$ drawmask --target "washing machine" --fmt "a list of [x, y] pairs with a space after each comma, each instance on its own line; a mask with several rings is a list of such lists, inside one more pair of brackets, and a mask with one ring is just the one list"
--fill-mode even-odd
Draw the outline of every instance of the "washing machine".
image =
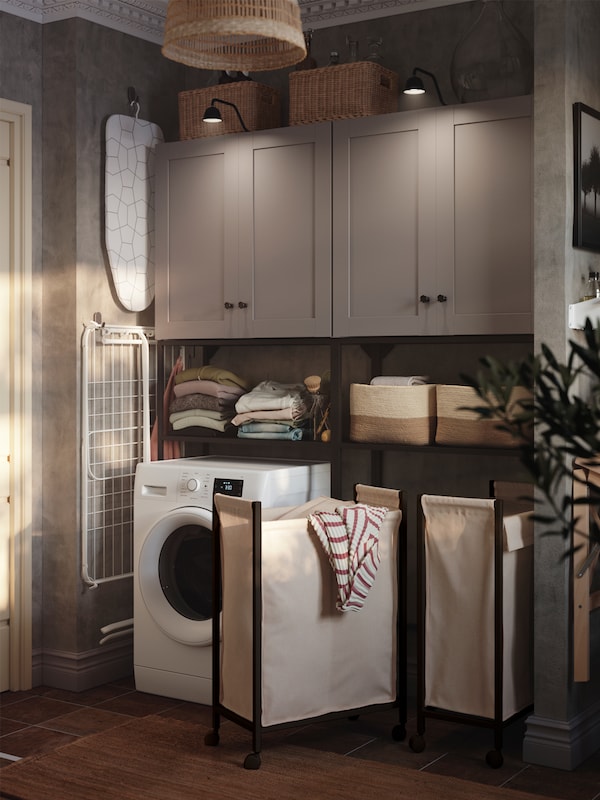
[[204, 704], [212, 704], [212, 514], [213, 494], [217, 492], [260, 501], [265, 508], [297, 505], [330, 493], [330, 464], [322, 462], [281, 461], [199, 457], [140, 463], [136, 472], [134, 498], [134, 668], [136, 690]]

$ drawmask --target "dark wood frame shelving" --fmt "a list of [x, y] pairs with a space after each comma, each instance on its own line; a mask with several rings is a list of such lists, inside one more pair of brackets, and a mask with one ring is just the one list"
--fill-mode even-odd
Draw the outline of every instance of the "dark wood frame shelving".
[[[383, 457], [386, 451], [432, 453], [440, 456], [470, 453], [481, 456], [516, 457], [516, 450], [510, 449], [431, 445], [427, 446], [353, 442], [348, 439], [349, 420], [344, 412], [344, 394], [350, 388], [343, 383], [342, 366], [343, 347], [360, 346], [371, 361], [371, 375], [383, 374], [383, 359], [394, 346], [426, 343], [444, 345], [475, 341], [482, 346], [482, 355], [486, 343], [509, 343], [533, 344], [533, 337], [529, 335], [495, 335], [491, 336], [376, 337], [261, 339], [188, 339], [158, 340], [157, 345], [157, 389], [158, 457], [163, 458], [163, 442], [176, 441], [192, 444], [204, 454], [324, 461], [331, 464], [331, 496], [341, 496], [343, 453], [351, 449], [371, 451], [371, 481], [373, 485], [383, 485]], [[171, 366], [164, 361], [166, 348], [203, 348], [209, 359], [222, 347], [302, 346], [306, 347], [325, 346], [329, 348], [331, 380], [331, 438], [329, 442], [302, 441], [292, 442], [272, 440], [251, 441], [234, 437], [205, 436], [189, 433], [168, 433], [163, 415], [162, 399]]]

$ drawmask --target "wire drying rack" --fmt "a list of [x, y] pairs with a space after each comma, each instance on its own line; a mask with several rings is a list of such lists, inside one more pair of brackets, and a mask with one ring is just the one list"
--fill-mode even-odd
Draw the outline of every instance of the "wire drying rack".
[[155, 349], [150, 357], [150, 345], [154, 343], [154, 329], [131, 326], [115, 326], [93, 321], [85, 324], [82, 339], [82, 358], [81, 381], [82, 412], [81, 549], [81, 576], [86, 585], [93, 588], [104, 582], [125, 578], [133, 575], [133, 501], [135, 472], [138, 462], [150, 460], [150, 428], [154, 410], [151, 406], [154, 393], [149, 389], [156, 376]]

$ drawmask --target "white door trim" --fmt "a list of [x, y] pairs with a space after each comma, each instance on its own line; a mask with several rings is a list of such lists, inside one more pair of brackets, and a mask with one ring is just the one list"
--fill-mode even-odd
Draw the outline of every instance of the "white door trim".
[[32, 688], [32, 536], [33, 512], [32, 447], [32, 143], [32, 110], [30, 106], [0, 98], [0, 119], [8, 122], [12, 128], [10, 161], [11, 171], [11, 206], [13, 210], [11, 222], [10, 294], [11, 394], [10, 455], [10, 593], [9, 598], [10, 620], [10, 690], [15, 691]]

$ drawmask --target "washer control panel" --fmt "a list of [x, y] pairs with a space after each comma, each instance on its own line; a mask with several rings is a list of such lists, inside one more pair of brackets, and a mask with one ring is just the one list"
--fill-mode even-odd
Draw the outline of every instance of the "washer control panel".
[[212, 498], [215, 493], [220, 493], [238, 497], [242, 496], [244, 480], [237, 478], [229, 478], [215, 477], [210, 473], [204, 473], [196, 470], [190, 471], [186, 470], [181, 473], [178, 485], [178, 497], [187, 499], [203, 505], [207, 508], [212, 507]]

